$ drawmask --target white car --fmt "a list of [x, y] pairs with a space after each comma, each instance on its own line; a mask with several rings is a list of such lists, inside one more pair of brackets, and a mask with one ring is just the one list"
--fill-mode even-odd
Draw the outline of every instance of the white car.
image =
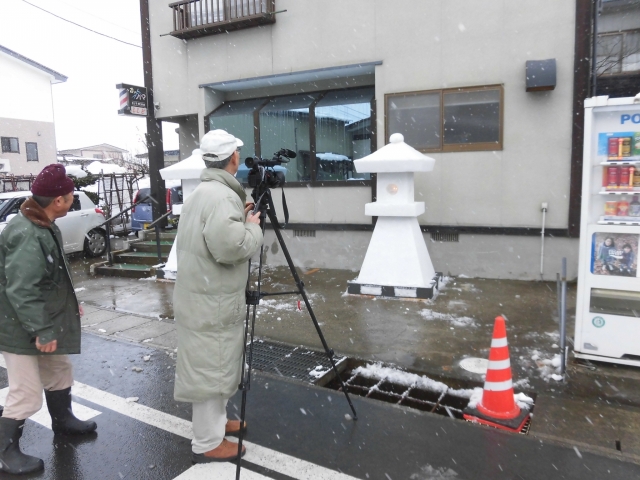
[[[88, 256], [95, 257], [103, 255], [106, 249], [106, 232], [102, 224], [105, 220], [104, 215], [84, 192], [74, 191], [74, 201], [67, 215], [56, 220], [56, 225], [60, 228], [64, 243], [63, 247], [66, 254], [84, 251]], [[0, 232], [5, 228], [9, 220], [19, 213], [20, 207], [25, 200], [31, 196], [31, 192], [27, 191], [0, 193]]]

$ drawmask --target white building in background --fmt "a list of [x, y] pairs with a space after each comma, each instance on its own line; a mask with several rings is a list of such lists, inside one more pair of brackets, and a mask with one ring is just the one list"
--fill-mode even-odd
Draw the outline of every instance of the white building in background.
[[[492, 278], [541, 279], [542, 204], [547, 204], [543, 266], [544, 279], [554, 279], [563, 257], [569, 257], [569, 276], [576, 276], [580, 209], [582, 100], [589, 95], [589, 56], [591, 0], [541, 0], [534, 2], [439, 0], [409, 1], [369, 0], [320, 0], [312, 2], [296, 0], [195, 0], [169, 6], [168, 2], [150, 2], [151, 49], [156, 117], [180, 124], [180, 158], [187, 158], [208, 129], [223, 128], [244, 140], [243, 157], [256, 154], [268, 157], [282, 147], [296, 151], [298, 157], [287, 165], [286, 197], [291, 218], [287, 231], [292, 257], [299, 266], [360, 269], [373, 229], [372, 218], [365, 215], [364, 205], [376, 199], [375, 182], [354, 170], [352, 162], [385, 145], [392, 133], [402, 133], [407, 143], [437, 160], [433, 173], [415, 175], [415, 201], [425, 201], [426, 210], [418, 219], [437, 272]], [[272, 235], [267, 234], [268, 263], [281, 263], [285, 260]]]
[[111, 160], [122, 161], [126, 159], [129, 153], [127, 150], [111, 145], [103, 143], [103, 144], [89, 146], [72, 149], [60, 150], [57, 154], [63, 157], [70, 156], [88, 158], [95, 160]]
[[38, 174], [46, 164], [56, 163], [56, 148], [52, 94], [52, 84], [66, 82], [67, 77], [20, 54], [0, 45], [0, 173], [11, 173], [15, 175]]

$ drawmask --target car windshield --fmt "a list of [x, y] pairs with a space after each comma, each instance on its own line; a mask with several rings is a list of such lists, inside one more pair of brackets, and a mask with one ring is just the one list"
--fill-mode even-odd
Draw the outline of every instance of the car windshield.
[[[139, 190], [138, 196], [138, 200], [145, 199], [150, 195], [150, 189], [148, 188], [143, 188]], [[151, 205], [151, 201], [147, 199], [146, 201], [140, 203]]]

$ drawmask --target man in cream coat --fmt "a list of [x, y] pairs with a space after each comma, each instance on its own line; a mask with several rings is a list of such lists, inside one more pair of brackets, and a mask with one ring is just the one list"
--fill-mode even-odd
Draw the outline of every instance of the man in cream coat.
[[235, 177], [240, 161], [239, 149], [243, 142], [223, 130], [213, 130], [203, 137], [200, 147], [206, 167], [201, 174], [201, 182], [184, 203], [180, 220], [177, 244], [178, 271], [174, 292], [174, 311], [178, 335], [178, 357], [174, 395], [175, 400], [193, 403], [193, 425], [192, 458], [195, 463], [233, 460], [237, 458], [237, 444], [226, 440], [225, 435], [239, 433], [241, 426], [239, 420], [226, 420], [226, 402], [236, 392], [240, 382], [244, 336], [244, 320], [246, 312], [245, 290], [248, 276], [248, 261], [256, 253], [263, 241], [263, 235], [259, 223], [259, 214], [252, 214], [243, 188]]

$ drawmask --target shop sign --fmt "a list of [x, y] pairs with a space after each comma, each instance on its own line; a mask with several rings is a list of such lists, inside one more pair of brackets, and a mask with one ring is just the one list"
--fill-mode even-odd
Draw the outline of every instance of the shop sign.
[[119, 84], [115, 87], [119, 89], [119, 98], [120, 106], [118, 112], [119, 115], [147, 116], [148, 112], [147, 101], [147, 93], [146, 88], [142, 87], [125, 84]]

